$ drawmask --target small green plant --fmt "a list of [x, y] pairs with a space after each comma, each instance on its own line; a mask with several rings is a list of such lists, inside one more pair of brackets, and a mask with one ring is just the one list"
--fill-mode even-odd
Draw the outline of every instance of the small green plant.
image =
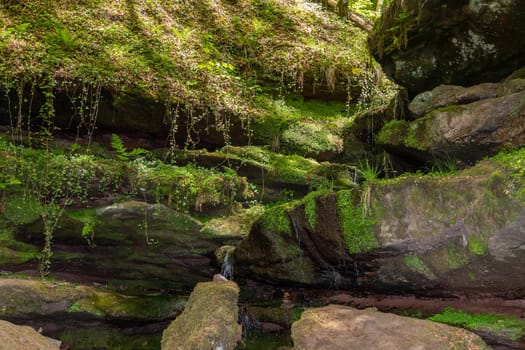
[[357, 171], [362, 178], [363, 178], [365, 182], [372, 182], [378, 180], [382, 172], [383, 168], [378, 162], [368, 159], [368, 158], [363, 161], [362, 160], [358, 161], [357, 167]]
[[440, 158], [436, 158], [432, 161], [431, 166], [429, 170], [431, 173], [444, 174], [452, 174], [458, 171], [458, 161], [454, 159], [447, 155], [444, 157]]

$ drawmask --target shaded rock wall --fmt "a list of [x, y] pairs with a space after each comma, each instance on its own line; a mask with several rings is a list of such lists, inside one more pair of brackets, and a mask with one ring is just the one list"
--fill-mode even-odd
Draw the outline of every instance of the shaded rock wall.
[[503, 78], [514, 70], [525, 64], [525, 38], [522, 34], [525, 30], [525, 8], [521, 0], [487, 0], [455, 1], [433, 0], [428, 1], [406, 0], [396, 0], [389, 5], [370, 37], [370, 48], [389, 76], [399, 84], [407, 88], [411, 97], [421, 92], [442, 84], [470, 85], [488, 81], [496, 81]]

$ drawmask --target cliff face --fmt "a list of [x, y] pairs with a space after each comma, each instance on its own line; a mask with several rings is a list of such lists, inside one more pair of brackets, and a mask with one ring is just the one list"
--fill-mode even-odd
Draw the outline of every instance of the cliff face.
[[377, 24], [369, 40], [371, 51], [381, 64], [388, 75], [399, 84], [406, 87], [411, 97], [419, 93], [441, 84], [471, 85], [483, 82], [500, 80], [525, 63], [525, 37], [521, 34], [525, 33], [525, 7], [523, 1], [517, 0], [465, 0], [457, 1], [435, 0], [420, 1], [414, 0], [396, 0], [391, 3]]

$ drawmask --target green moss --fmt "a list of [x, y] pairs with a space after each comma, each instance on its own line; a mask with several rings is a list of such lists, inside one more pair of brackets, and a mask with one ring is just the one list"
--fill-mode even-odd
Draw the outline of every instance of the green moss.
[[127, 334], [121, 330], [107, 327], [84, 327], [86, 328], [68, 329], [59, 334], [59, 338], [64, 344], [68, 344], [71, 348], [79, 350], [104, 349], [133, 350], [141, 349], [142, 350], [156, 350], [160, 349], [161, 334], [136, 335], [138, 334], [131, 335]]
[[160, 100], [169, 99], [176, 103], [183, 102], [196, 108], [226, 111], [225, 115], [253, 115], [262, 114], [252, 97], [261, 91], [260, 80], [267, 81], [280, 87], [300, 90], [304, 86], [298, 77], [306, 77], [320, 84], [344, 82], [349, 85], [360, 81], [363, 76], [372, 75], [365, 34], [334, 14], [300, 4], [291, 5], [284, 1], [245, 1], [241, 7], [230, 3], [183, 3], [154, 0], [145, 2], [111, 2], [89, 1], [61, 5], [47, 1], [35, 1], [26, 6], [10, 2], [0, 7], [0, 20], [4, 25], [0, 41], [0, 53], [4, 59], [0, 69], [1, 81], [12, 81], [17, 77], [30, 78], [46, 74], [70, 80], [64, 84], [79, 82], [130, 93], [137, 92]]
[[483, 239], [474, 236], [469, 238], [468, 247], [470, 251], [472, 254], [481, 256], [486, 254], [488, 249], [486, 241]]
[[467, 264], [469, 260], [464, 250], [460, 247], [454, 244], [452, 244], [446, 247], [446, 259], [448, 266], [452, 269], [457, 269]]
[[474, 314], [470, 314], [459, 310], [455, 310], [451, 308], [446, 308], [443, 313], [432, 316], [428, 319], [433, 321], [466, 328], [472, 330], [486, 332], [495, 336], [510, 339], [514, 341], [519, 340], [525, 333], [525, 322], [515, 317], [495, 314], [480, 313]]
[[436, 277], [430, 268], [427, 266], [425, 264], [417, 255], [408, 255], [403, 258], [403, 263], [409, 268], [413, 271], [418, 273], [424, 276], [429, 279], [436, 279]]
[[525, 204], [525, 146], [515, 150], [506, 150], [501, 152], [491, 159], [510, 170], [512, 179], [514, 185], [513, 187], [509, 186], [504, 189], [505, 193], [512, 196], [523, 204]]
[[373, 231], [374, 222], [373, 218], [365, 214], [362, 206], [354, 204], [354, 197], [352, 191], [339, 191], [337, 194], [337, 211], [344, 240], [347, 245], [348, 249], [351, 254], [362, 253], [367, 252], [379, 246], [379, 243]]
[[265, 229], [271, 232], [279, 233], [292, 234], [292, 224], [288, 215], [288, 211], [290, 210], [290, 203], [274, 207], [269, 209], [261, 216], [260, 220]]
[[385, 124], [376, 136], [376, 141], [381, 144], [387, 144], [398, 145], [402, 144], [405, 137], [408, 132], [408, 123], [404, 120], [392, 120]]
[[5, 247], [0, 246], [0, 265], [17, 265], [25, 263], [29, 261], [37, 258], [39, 252], [35, 249], [34, 251], [18, 251]]
[[177, 298], [162, 296], [127, 296], [110, 293], [95, 293], [91, 298], [78, 300], [68, 308], [68, 312], [77, 313], [87, 313], [101, 317], [118, 319], [164, 320], [173, 317], [181, 310], [180, 302]]
[[317, 224], [317, 206], [316, 201], [317, 195], [314, 194], [316, 193], [309, 193], [303, 200], [304, 205], [305, 209], [305, 214], [306, 220], [312, 230], [316, 230]]

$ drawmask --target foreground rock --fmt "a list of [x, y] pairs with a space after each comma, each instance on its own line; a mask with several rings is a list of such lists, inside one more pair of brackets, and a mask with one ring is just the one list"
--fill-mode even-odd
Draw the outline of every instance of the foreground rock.
[[330, 305], [322, 308], [305, 310], [300, 319], [292, 325], [292, 336], [295, 350], [326, 350], [361, 349], [394, 350], [486, 350], [490, 349], [478, 336], [465, 330], [437, 323], [368, 310], [359, 310], [347, 307]]
[[522, 232], [525, 220], [524, 184], [522, 178], [523, 151], [517, 151], [505, 157], [483, 162], [472, 168], [451, 176], [412, 176], [373, 184], [361, 192], [353, 191], [313, 194], [300, 202], [295, 202], [269, 210], [255, 223], [248, 237], [239, 245], [234, 254], [236, 275], [290, 285], [301, 285], [331, 288], [351, 288], [386, 293], [413, 293], [430, 296], [441, 295], [487, 295], [519, 298], [525, 296], [525, 282], [522, 277], [525, 272], [525, 237]]
[[470, 85], [483, 82], [499, 80], [525, 63], [525, 38], [522, 34], [525, 30], [525, 14], [521, 0], [490, 0], [456, 2], [435, 0], [422, 2], [415, 0], [397, 0], [392, 2], [383, 14], [379, 24], [370, 38], [370, 48], [388, 74], [398, 83], [407, 88], [410, 97], [441, 84]]
[[194, 289], [182, 314], [164, 331], [162, 339], [162, 350], [190, 349], [195, 350], [233, 350], [241, 338], [241, 326], [237, 323], [238, 315], [238, 301], [239, 289], [236, 283], [228, 281], [222, 282], [213, 282], [199, 283]]
[[0, 350], [56, 350], [60, 349], [51, 340], [46, 338], [30, 327], [24, 326], [18, 326], [6, 321], [0, 320]]

